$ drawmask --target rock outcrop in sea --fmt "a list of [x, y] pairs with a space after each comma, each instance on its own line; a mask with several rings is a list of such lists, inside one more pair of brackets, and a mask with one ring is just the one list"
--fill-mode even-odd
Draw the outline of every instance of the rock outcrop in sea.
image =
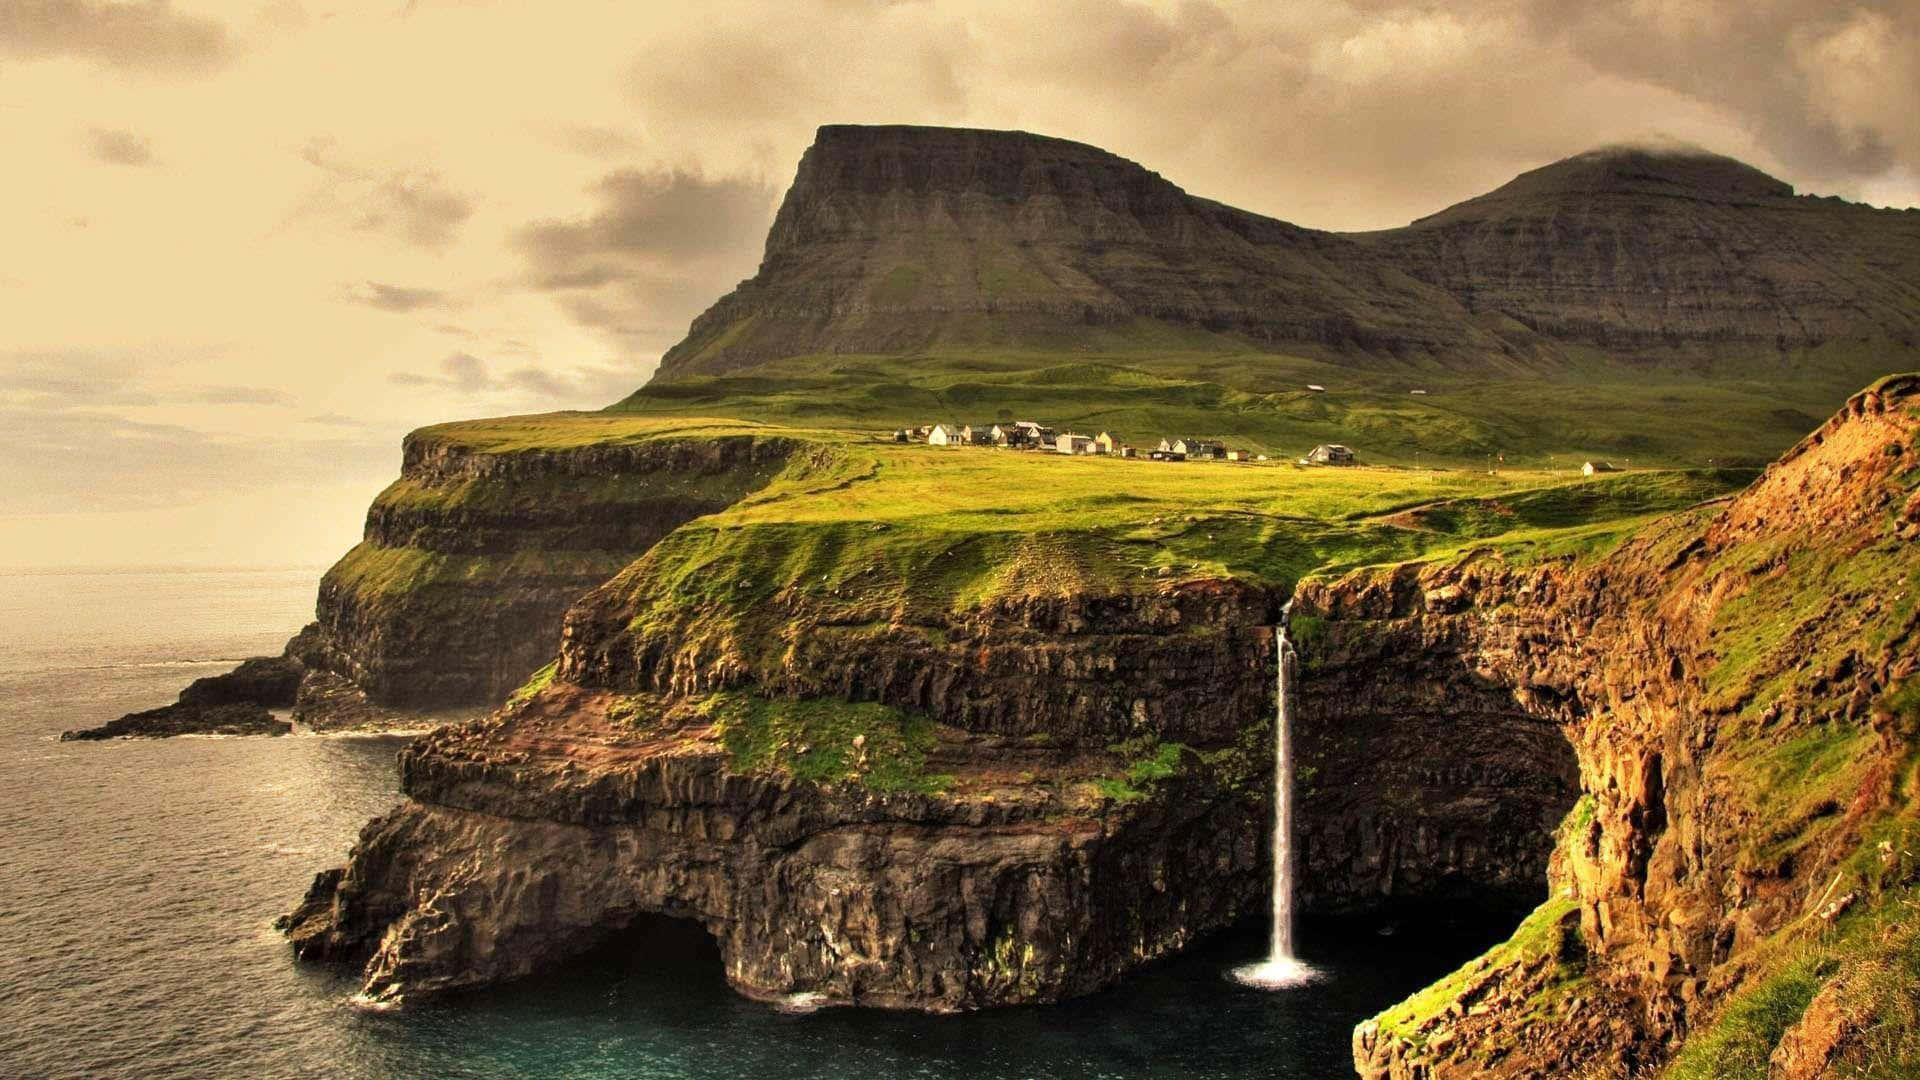
[[291, 731], [291, 722], [274, 716], [270, 710], [292, 708], [305, 670], [292, 643], [284, 655], [276, 657], [255, 657], [244, 661], [231, 672], [197, 679], [180, 693], [175, 703], [149, 710], [134, 712], [95, 728], [63, 732], [62, 741], [99, 740], [132, 737], [167, 737], [188, 734], [254, 735], [281, 735]]

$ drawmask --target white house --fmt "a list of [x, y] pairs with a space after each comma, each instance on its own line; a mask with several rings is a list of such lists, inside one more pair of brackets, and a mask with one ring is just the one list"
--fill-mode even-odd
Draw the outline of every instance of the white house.
[[1584, 475], [1591, 476], [1600, 473], [1609, 473], [1622, 471], [1621, 469], [1609, 462], [1603, 461], [1586, 461], [1581, 468]]
[[1085, 455], [1094, 453], [1095, 440], [1090, 437], [1069, 433], [1065, 433], [1058, 436], [1056, 442], [1056, 448], [1059, 453], [1071, 455]]
[[960, 445], [962, 440], [959, 430], [945, 424], [935, 424], [929, 430], [927, 438], [928, 444], [934, 446], [951, 446]]

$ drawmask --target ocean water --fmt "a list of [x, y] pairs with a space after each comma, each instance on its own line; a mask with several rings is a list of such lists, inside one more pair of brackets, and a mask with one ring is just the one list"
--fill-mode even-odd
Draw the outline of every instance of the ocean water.
[[1257, 921], [1092, 997], [1060, 1005], [938, 1017], [842, 1008], [792, 1016], [731, 993], [706, 935], [666, 919], [634, 930], [561, 972], [396, 1013], [363, 1012], [347, 1002], [355, 986], [339, 973], [297, 966], [270, 922], [299, 899], [316, 869], [339, 863], [363, 823], [396, 803], [395, 737], [307, 736], [58, 743], [57, 733], [170, 701], [185, 681], [279, 647], [310, 615], [318, 569], [277, 570], [0, 573], [0, 1010], [0, 1077], [511, 1077], [878, 1078], [1319, 1077], [1349, 1075], [1348, 1038], [1352, 1025], [1485, 947], [1498, 928], [1444, 923], [1383, 935], [1373, 926], [1301, 924], [1298, 951], [1327, 977], [1309, 987], [1274, 993], [1238, 986], [1226, 973], [1264, 954], [1266, 925]]

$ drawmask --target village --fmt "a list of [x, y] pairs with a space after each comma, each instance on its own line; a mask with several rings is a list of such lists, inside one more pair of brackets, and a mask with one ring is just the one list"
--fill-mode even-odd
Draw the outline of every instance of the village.
[[[1269, 455], [1229, 448], [1222, 441], [1183, 437], [1164, 437], [1150, 450], [1132, 445], [1110, 430], [1092, 436], [1063, 431], [1028, 420], [985, 425], [955, 425], [939, 423], [895, 430], [891, 436], [895, 443], [920, 443], [940, 447], [988, 447], [1076, 456], [1094, 456], [1161, 461], [1192, 461], [1265, 462]], [[1358, 462], [1351, 448], [1338, 444], [1320, 444], [1297, 462], [1303, 465], [1352, 465]]]
[[[936, 423], [892, 431], [892, 442], [903, 444], [922, 444], [938, 447], [988, 447], [1072, 456], [1093, 456], [1173, 462], [1196, 461], [1267, 462], [1269, 455], [1227, 447], [1222, 441], [1187, 437], [1164, 437], [1151, 449], [1136, 447], [1109, 430], [1090, 436], [1057, 429], [1031, 421], [1013, 421], [986, 425]], [[1354, 449], [1342, 444], [1322, 443], [1294, 462], [1301, 466], [1351, 466], [1360, 464]], [[1624, 471], [1621, 466], [1602, 460], [1583, 461], [1579, 471], [1588, 476]]]

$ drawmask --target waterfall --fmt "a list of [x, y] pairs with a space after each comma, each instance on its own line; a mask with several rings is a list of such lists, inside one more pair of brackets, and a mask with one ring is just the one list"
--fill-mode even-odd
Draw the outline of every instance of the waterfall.
[[1293, 766], [1291, 762], [1290, 669], [1296, 656], [1286, 630], [1286, 613], [1283, 609], [1281, 623], [1275, 627], [1276, 665], [1274, 726], [1275, 730], [1272, 859], [1273, 863], [1272, 924], [1269, 955], [1264, 961], [1236, 969], [1233, 974], [1238, 981], [1253, 986], [1276, 989], [1301, 985], [1314, 979], [1318, 973], [1293, 955], [1293, 895], [1294, 857], [1292, 839]]

